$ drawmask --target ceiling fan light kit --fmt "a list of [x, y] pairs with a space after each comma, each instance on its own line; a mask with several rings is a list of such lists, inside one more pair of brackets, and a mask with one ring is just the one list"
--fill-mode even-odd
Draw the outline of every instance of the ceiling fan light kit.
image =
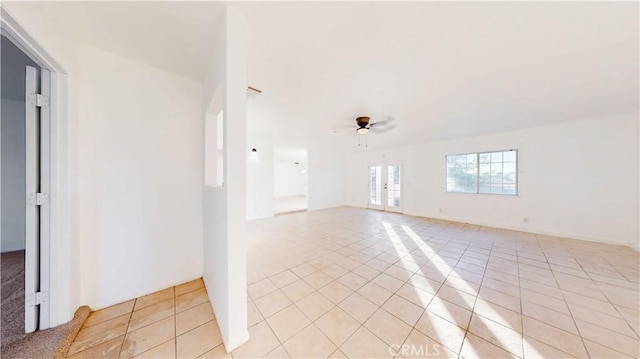
[[356, 130], [358, 134], [364, 135], [368, 133], [369, 129], [365, 127], [361, 127]]

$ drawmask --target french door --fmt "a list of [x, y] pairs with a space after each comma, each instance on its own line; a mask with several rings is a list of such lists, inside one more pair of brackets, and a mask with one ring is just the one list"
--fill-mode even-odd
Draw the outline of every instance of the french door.
[[374, 164], [369, 166], [369, 198], [368, 202], [369, 208], [395, 212], [402, 212], [402, 165], [398, 163], [386, 163], [382, 164]]

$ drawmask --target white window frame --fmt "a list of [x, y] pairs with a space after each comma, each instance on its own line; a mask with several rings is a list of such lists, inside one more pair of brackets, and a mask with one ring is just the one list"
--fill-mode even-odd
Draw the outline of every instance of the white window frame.
[[[444, 187], [445, 193], [450, 194], [493, 195], [515, 197], [519, 196], [519, 162], [518, 149], [505, 149], [503, 150], [497, 150], [474, 152], [451, 154], [446, 154], [444, 158]], [[516, 156], [515, 161], [515, 194], [500, 193], [480, 192], [480, 155], [485, 154], [489, 154], [499, 152], [509, 152], [514, 151]], [[477, 171], [476, 180], [476, 192], [448, 191], [447, 180], [448, 176], [447, 157], [454, 156], [464, 156], [471, 155], [476, 155], [477, 157], [476, 166], [477, 164], [476, 173]]]

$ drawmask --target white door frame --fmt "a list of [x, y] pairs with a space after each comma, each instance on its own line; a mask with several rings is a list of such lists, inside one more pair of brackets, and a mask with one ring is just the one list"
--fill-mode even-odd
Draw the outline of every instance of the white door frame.
[[[404, 171], [402, 162], [398, 161], [382, 161], [384, 162], [369, 163], [367, 167], [368, 193], [367, 198], [368, 208], [392, 212], [402, 213], [403, 211]], [[400, 166], [400, 179], [401, 195], [400, 206], [396, 207], [388, 206], [388, 167], [393, 165]], [[371, 203], [371, 195], [372, 191], [371, 182], [371, 167], [381, 167], [381, 175], [382, 179], [381, 190], [381, 205], [376, 205]]]
[[49, 165], [42, 168], [41, 185], [49, 189], [49, 208], [41, 213], [41, 221], [49, 228], [42, 228], [40, 234], [40, 280], [49, 286], [49, 295], [46, 301], [46, 310], [41, 304], [39, 329], [45, 329], [65, 323], [72, 319], [75, 305], [72, 299], [72, 270], [71, 264], [72, 243], [70, 237], [69, 214], [69, 193], [67, 188], [68, 176], [68, 157], [67, 80], [64, 69], [29, 33], [7, 10], [3, 3], [0, 8], [1, 17], [0, 22], [2, 35], [6, 37], [44, 70], [50, 71], [51, 75], [49, 103], [50, 115], [48, 130], [50, 135], [43, 142], [48, 148], [49, 157], [45, 160]]

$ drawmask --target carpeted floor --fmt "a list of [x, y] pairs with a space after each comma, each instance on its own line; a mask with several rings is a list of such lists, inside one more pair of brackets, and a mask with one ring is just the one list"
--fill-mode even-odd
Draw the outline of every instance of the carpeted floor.
[[2, 348], [25, 336], [24, 331], [24, 284], [25, 274], [24, 270], [25, 258], [25, 251], [16, 251], [1, 254], [1, 336]]
[[28, 334], [24, 334], [24, 251], [2, 253], [0, 258], [1, 276], [1, 302], [0, 306], [1, 318], [1, 337], [0, 358], [57, 358], [62, 357], [80, 329], [90, 312], [88, 307], [82, 307], [77, 310], [72, 321], [66, 324], [57, 327]]

